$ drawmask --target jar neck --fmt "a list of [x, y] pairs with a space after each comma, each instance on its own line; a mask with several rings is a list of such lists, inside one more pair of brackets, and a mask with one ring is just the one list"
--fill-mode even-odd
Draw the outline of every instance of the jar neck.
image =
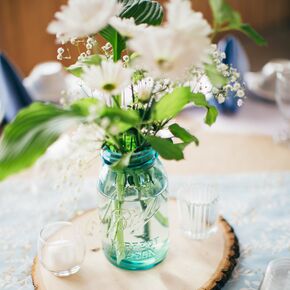
[[[129, 168], [147, 168], [152, 166], [158, 156], [157, 152], [152, 148], [148, 148], [136, 153], [132, 153], [128, 167]], [[103, 162], [108, 165], [110, 166], [120, 160], [122, 156], [122, 153], [114, 152], [108, 149], [103, 149], [101, 154]]]

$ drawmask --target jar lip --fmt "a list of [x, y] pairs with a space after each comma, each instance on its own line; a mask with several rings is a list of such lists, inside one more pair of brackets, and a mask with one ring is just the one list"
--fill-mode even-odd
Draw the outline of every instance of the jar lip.
[[[118, 152], [110, 150], [108, 147], [104, 147], [103, 149], [102, 147], [101, 154], [102, 156], [106, 153], [110, 154], [112, 156], [121, 158], [125, 153]], [[157, 152], [151, 147], [147, 147], [140, 151], [132, 153], [132, 157], [144, 156], [144, 153], [150, 153], [154, 154]]]
[[[134, 167], [140, 163], [140, 165], [144, 164], [150, 160], [154, 160], [156, 159], [158, 155], [156, 151], [151, 147], [148, 147], [138, 152], [132, 154], [130, 161], [131, 166], [128, 167]], [[111, 165], [117, 161], [122, 158], [123, 153], [111, 151], [108, 147], [104, 147], [101, 152], [101, 156], [103, 160], [106, 164]]]

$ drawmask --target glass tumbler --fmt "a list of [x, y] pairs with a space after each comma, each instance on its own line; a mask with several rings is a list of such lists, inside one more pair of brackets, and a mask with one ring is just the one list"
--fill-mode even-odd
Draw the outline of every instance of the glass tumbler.
[[38, 243], [38, 256], [41, 263], [44, 268], [59, 277], [64, 277], [69, 276], [78, 272], [83, 261], [85, 256], [85, 243], [83, 238], [80, 233], [79, 229], [73, 224], [69, 222], [64, 222], [60, 221], [46, 225], [41, 231], [39, 236]]
[[179, 191], [177, 197], [178, 210], [180, 226], [184, 234], [190, 238], [199, 240], [208, 238], [212, 233], [216, 232], [217, 228], [218, 206], [218, 197], [217, 188], [214, 186], [202, 184], [187, 184], [182, 187]]
[[285, 129], [280, 132], [279, 133], [275, 138], [278, 142], [284, 142], [288, 144], [290, 144], [290, 65], [286, 66], [284, 66], [278, 73], [277, 71], [276, 86], [276, 101], [279, 109], [281, 113], [285, 120], [286, 124]]
[[289, 290], [290, 288], [290, 258], [283, 258], [279, 259], [276, 259], [272, 261], [268, 264], [264, 278], [259, 289], [260, 290]]

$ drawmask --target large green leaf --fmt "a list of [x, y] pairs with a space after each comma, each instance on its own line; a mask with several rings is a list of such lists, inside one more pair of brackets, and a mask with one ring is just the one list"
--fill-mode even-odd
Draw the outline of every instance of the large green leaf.
[[2, 180], [10, 175], [18, 172], [32, 165], [40, 156], [44, 154], [49, 146], [57, 140], [61, 133], [65, 131], [81, 118], [81, 116], [75, 112], [63, 109], [51, 104], [35, 103], [29, 107], [24, 109], [19, 113], [14, 121], [5, 127], [1, 140], [0, 147], [0, 180]]
[[188, 144], [193, 142], [197, 145], [199, 145], [199, 140], [189, 132], [176, 123], [175, 123], [169, 126], [169, 128], [170, 132], [176, 137], [183, 141], [183, 142]]
[[136, 111], [132, 110], [122, 110], [121, 108], [113, 107], [105, 107], [101, 113], [101, 117], [106, 117], [110, 119], [112, 121], [118, 122], [122, 122], [133, 125], [137, 125], [140, 120], [139, 115]]
[[184, 159], [184, 157], [182, 149], [176, 144], [174, 144], [169, 140], [154, 136], [146, 136], [145, 139], [151, 144], [152, 148], [158, 152], [162, 158], [169, 160], [179, 160]]
[[239, 30], [245, 34], [255, 42], [259, 45], [266, 45], [267, 43], [265, 39], [253, 28], [249, 24], [243, 23], [240, 13], [236, 11], [224, 0], [211, 0], [209, 1], [213, 16], [214, 20], [214, 33], [229, 31], [230, 30]]
[[167, 119], [170, 119], [176, 116], [184, 107], [184, 106], [190, 102], [192, 98], [192, 94], [189, 87], [178, 87], [173, 90], [173, 92], [167, 94], [161, 98], [161, 100], [156, 103], [154, 107], [152, 115], [152, 119], [156, 121], [163, 121]]
[[[137, 25], [138, 24], [145, 23], [151, 25], [158, 25], [162, 22], [163, 16], [163, 9], [161, 5], [157, 1], [145, 0], [124, 0], [118, 2], [122, 2], [124, 7], [119, 16], [122, 18], [134, 18]], [[109, 25], [99, 32], [108, 42], [110, 42], [113, 48], [113, 55], [114, 61], [120, 60], [122, 51], [126, 48], [125, 38], [120, 35], [112, 26]]]
[[184, 107], [192, 101], [197, 107], [203, 107], [208, 110], [205, 119], [205, 124], [211, 125], [215, 122], [218, 114], [216, 107], [209, 104], [205, 98], [204, 94], [200, 93], [192, 93], [189, 87], [179, 87], [174, 89], [172, 93], [169, 93], [162, 97], [160, 101], [155, 104], [152, 114], [151, 119], [154, 121], [163, 121], [174, 117], [183, 110]]
[[151, 25], [160, 25], [163, 19], [163, 9], [159, 2], [150, 0], [137, 0], [133, 1], [126, 1], [127, 3], [124, 7], [123, 11], [120, 13], [120, 17], [123, 18], [129, 18], [133, 17], [135, 20], [135, 24], [140, 24], [145, 23]]

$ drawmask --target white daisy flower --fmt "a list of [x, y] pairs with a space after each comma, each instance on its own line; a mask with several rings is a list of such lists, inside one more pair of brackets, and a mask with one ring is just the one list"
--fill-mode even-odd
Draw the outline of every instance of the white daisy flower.
[[154, 84], [152, 78], [147, 78], [140, 81], [135, 85], [134, 86], [134, 92], [137, 96], [140, 101], [143, 102], [147, 102], [151, 96]]
[[195, 38], [192, 34], [190, 37], [185, 33], [166, 28], [154, 27], [150, 27], [143, 31], [143, 33], [137, 35], [132, 39], [128, 43], [129, 48], [136, 52], [139, 56], [135, 61], [136, 66], [147, 70], [153, 77], [160, 78], [169, 78], [174, 80], [183, 79], [187, 70], [194, 66], [201, 64], [207, 55], [208, 49], [210, 42], [209, 38], [206, 35], [202, 38]]
[[109, 60], [107, 61], [103, 61], [100, 66], [92, 66], [85, 68], [84, 73], [82, 77], [84, 81], [91, 89], [96, 90], [103, 93], [111, 95], [115, 95], [120, 93], [130, 84], [132, 73], [132, 69], [124, 68], [121, 60], [115, 63]]
[[138, 33], [140, 33], [145, 29], [147, 28], [147, 25], [145, 24], [136, 25], [135, 22], [134, 18], [122, 18], [118, 17], [114, 16], [116, 17], [112, 17], [109, 23], [122, 35], [125, 37], [131, 38]]
[[191, 1], [185, 0], [172, 0], [166, 5], [167, 11], [167, 27], [178, 30], [180, 32], [193, 35], [195, 39], [199, 36], [203, 38], [205, 35], [209, 35], [211, 32], [211, 28], [207, 21], [203, 17], [202, 13], [193, 11], [191, 8]]
[[87, 1], [79, 0], [69, 0], [67, 5], [62, 6], [60, 11], [56, 12], [55, 16], [55, 20], [50, 23], [48, 27], [48, 32], [56, 35], [60, 42], [66, 42], [73, 38], [78, 38], [85, 37], [89, 35], [97, 33], [99, 31], [107, 25], [111, 17], [119, 13], [122, 6], [117, 0], [85, 0]]

